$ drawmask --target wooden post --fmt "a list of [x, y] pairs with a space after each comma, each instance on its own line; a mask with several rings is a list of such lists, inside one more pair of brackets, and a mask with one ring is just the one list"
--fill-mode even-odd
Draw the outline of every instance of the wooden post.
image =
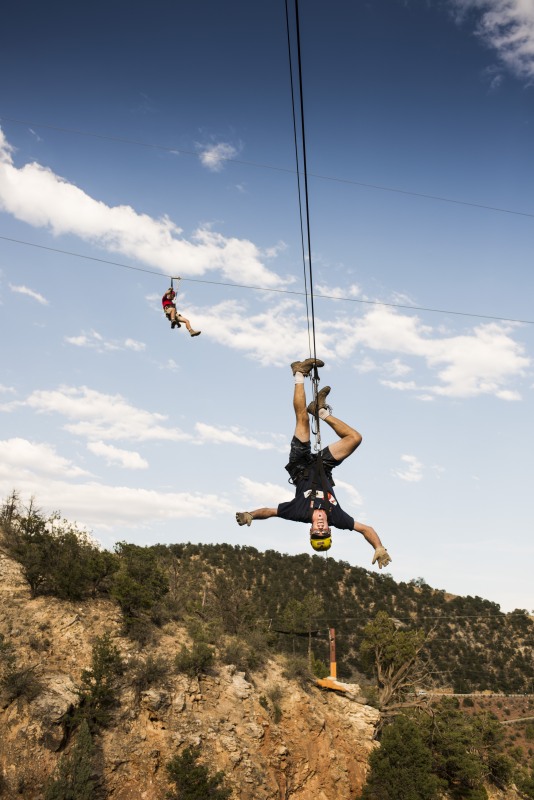
[[330, 677], [335, 679], [337, 676], [336, 651], [335, 646], [335, 629], [330, 627], [329, 631], [330, 653]]

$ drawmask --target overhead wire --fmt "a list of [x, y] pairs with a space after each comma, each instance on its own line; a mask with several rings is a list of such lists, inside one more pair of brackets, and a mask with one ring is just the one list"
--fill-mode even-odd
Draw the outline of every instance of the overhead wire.
[[[312, 350], [310, 354], [316, 361], [317, 357], [313, 277], [313, 271], [308, 179], [304, 101], [302, 59], [300, 28], [300, 20], [298, 0], [294, 0], [295, 28], [297, 51], [296, 58], [299, 90], [300, 132], [300, 141], [302, 152], [304, 205], [306, 222], [308, 265], [309, 294], [310, 302], [307, 306], [307, 312], [308, 332], [310, 332], [310, 319], [311, 321], [311, 336]], [[322, 483], [325, 502], [328, 504], [328, 495], [321, 455], [321, 438], [318, 396], [319, 375], [316, 363], [310, 375], [312, 385], [313, 399], [315, 403], [315, 411], [313, 415], [315, 426], [311, 426], [314, 437], [314, 449], [317, 454], [317, 462]], [[297, 138], [295, 135], [295, 146], [298, 174], [298, 145]], [[294, 94], [292, 91], [293, 119], [295, 120], [296, 113], [295, 108]], [[290, 49], [289, 58], [291, 76], [293, 68], [293, 62]], [[288, 47], [290, 47], [289, 25], [288, 16], [286, 15], [288, 26]], [[304, 242], [302, 242], [303, 254], [303, 260], [305, 264]], [[301, 188], [299, 183], [299, 207], [301, 207], [300, 202]], [[301, 214], [301, 230], [302, 228], [302, 212]]]
[[[435, 194], [420, 192], [346, 178], [310, 172], [309, 176], [316, 179], [398, 194], [439, 202], [463, 206], [534, 219], [534, 212], [530, 212], [455, 198]], [[123, 144], [129, 144], [150, 149], [158, 150], [170, 153], [190, 156], [200, 160], [202, 152], [171, 146], [93, 132], [19, 119], [0, 114], [0, 119], [19, 125], [25, 125], [54, 131]], [[295, 170], [287, 167], [246, 160], [226, 156], [220, 158], [221, 162], [246, 166], [290, 174], [294, 174]]]
[[[297, 58], [299, 89], [300, 111], [301, 137], [303, 171], [304, 183], [303, 189], [304, 193], [304, 203], [306, 219], [307, 246], [308, 254], [308, 265], [310, 310], [313, 351], [313, 358], [316, 358], [316, 340], [313, 285], [313, 274], [309, 203], [308, 178], [306, 144], [303, 89], [302, 70], [302, 64], [298, 0], [294, 0], [297, 52]], [[316, 394], [316, 384], [314, 387]]]
[[[482, 319], [508, 323], [534, 325], [534, 320], [523, 319], [447, 309], [443, 309], [351, 297], [339, 295], [315, 294], [315, 298], [319, 299], [401, 309], [411, 311], [417, 311]], [[63, 249], [48, 246], [11, 237], [0, 235], [0, 240], [86, 260], [161, 277], [176, 278], [177, 276], [169, 275], [161, 271], [140, 267]], [[305, 296], [303, 291], [258, 286], [247, 284], [181, 277], [182, 282], [186, 282], [244, 289], [261, 292]]]
[[303, 276], [304, 284], [309, 353], [311, 357], [311, 338], [308, 295], [304, 237], [304, 232], [302, 206], [302, 197], [301, 188], [296, 116], [295, 105], [295, 97], [292, 64], [292, 53], [290, 29], [288, 0], [285, 0], [285, 5], [286, 27], [289, 70], [291, 101], [294, 146], [296, 163], [297, 187], [300, 227], [300, 236], [303, 267]]

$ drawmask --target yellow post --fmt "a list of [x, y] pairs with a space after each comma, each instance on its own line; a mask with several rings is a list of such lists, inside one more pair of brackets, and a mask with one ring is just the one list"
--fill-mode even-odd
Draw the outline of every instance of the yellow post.
[[336, 651], [335, 648], [335, 631], [334, 627], [329, 629], [330, 653], [330, 677], [335, 679], [337, 676]]

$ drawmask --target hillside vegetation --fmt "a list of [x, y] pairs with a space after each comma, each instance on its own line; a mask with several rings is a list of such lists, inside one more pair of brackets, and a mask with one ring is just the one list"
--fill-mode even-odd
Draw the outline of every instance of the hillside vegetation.
[[[448, 790], [455, 797], [485, 798], [484, 781], [503, 788], [516, 781], [526, 797], [534, 797], [532, 728], [527, 716], [520, 729], [503, 729], [498, 704], [486, 711], [479, 700], [437, 699], [440, 692], [524, 695], [521, 714], [534, 714], [529, 694], [534, 694], [534, 621], [524, 609], [504, 615], [497, 604], [478, 597], [453, 597], [428, 586], [423, 579], [399, 584], [388, 576], [315, 555], [285, 556], [273, 551], [261, 553], [252, 547], [181, 544], [142, 547], [122, 542], [112, 552], [101, 550], [92, 539], [57, 514], [46, 517], [33, 504], [24, 509], [15, 492], [3, 504], [0, 516], [0, 550], [17, 563], [31, 600], [65, 604], [71, 609], [81, 602], [86, 620], [104, 601], [104, 624], [92, 633], [91, 660], [84, 642], [84, 662], [77, 671], [69, 667], [69, 700], [61, 717], [62, 733], [53, 747], [71, 758], [95, 762], [94, 744], [123, 717], [124, 692], [135, 700], [127, 714], [137, 716], [140, 698], [150, 694], [152, 686], [175, 684], [174, 695], [187, 693], [187, 680], [207, 683], [228, 667], [264, 689], [248, 724], [280, 725], [283, 717], [282, 689], [268, 680], [276, 662], [283, 664], [283, 678], [309, 693], [315, 677], [328, 676], [329, 628], [336, 629], [338, 679], [355, 684], [355, 701], [375, 705], [381, 712], [377, 730], [383, 745], [371, 758], [371, 773], [364, 797], [395, 800], [397, 788], [388, 787], [383, 765], [391, 758], [408, 759], [408, 772], [414, 776], [411, 752], [421, 752], [422, 771], [410, 797], [426, 800]], [[8, 635], [16, 624], [5, 611], [5, 632], [0, 631], [1, 696], [8, 714], [12, 703], [33, 703], [43, 691], [38, 672], [17, 649], [16, 637]], [[28, 647], [48, 661], [61, 662], [47, 633], [48, 622], [28, 637]], [[169, 774], [181, 781], [181, 760], [200, 758], [199, 741], [191, 734], [180, 739], [191, 747], [168, 764]], [[61, 780], [67, 786], [69, 762], [63, 758], [46, 800], [61, 800]], [[230, 796], [220, 773], [210, 776], [202, 766], [184, 772], [199, 774], [224, 796]], [[361, 787], [364, 774], [362, 765], [348, 767], [349, 785]], [[85, 780], [90, 796], [98, 797], [90, 771]], [[373, 744], [359, 744], [362, 753], [369, 753]], [[303, 781], [300, 793], [293, 796], [308, 797]], [[168, 640], [172, 656], [160, 646]], [[233, 684], [232, 671], [223, 681]]]

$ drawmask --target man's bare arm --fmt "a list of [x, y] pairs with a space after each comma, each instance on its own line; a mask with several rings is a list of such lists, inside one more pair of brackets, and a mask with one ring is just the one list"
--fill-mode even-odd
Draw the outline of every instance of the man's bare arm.
[[370, 526], [354, 521], [354, 530], [362, 534], [366, 540], [373, 547], [375, 551], [372, 563], [373, 565], [376, 561], [380, 569], [387, 566], [392, 560], [387, 551], [383, 546], [379, 537], [375, 530]]
[[236, 520], [240, 526], [247, 524], [249, 527], [253, 520], [267, 519], [272, 517], [277, 516], [277, 508], [271, 508], [265, 507], [248, 512], [236, 512]]

